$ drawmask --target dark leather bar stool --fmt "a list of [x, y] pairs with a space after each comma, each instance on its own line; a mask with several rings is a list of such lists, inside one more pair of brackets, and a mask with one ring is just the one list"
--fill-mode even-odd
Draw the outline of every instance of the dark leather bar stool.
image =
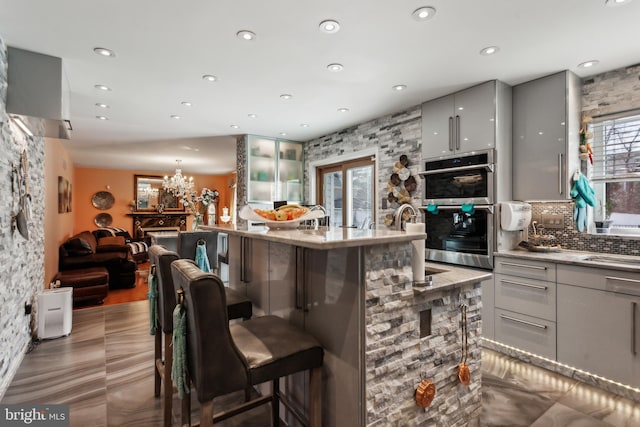
[[[218, 268], [217, 259], [217, 243], [218, 233], [210, 231], [197, 231], [193, 232], [180, 232], [178, 238], [177, 251], [181, 259], [194, 259], [197, 246], [200, 242], [204, 242], [211, 269], [216, 273]], [[246, 320], [252, 318], [252, 303], [246, 296], [231, 288], [225, 287], [227, 306], [229, 319], [237, 319], [241, 318]]]
[[[176, 252], [170, 251], [159, 245], [152, 245], [148, 251], [152, 270], [155, 270], [158, 286], [157, 316], [154, 351], [154, 371], [155, 375], [154, 388], [154, 396], [159, 397], [163, 388], [163, 425], [167, 427], [171, 426], [173, 387], [171, 376], [173, 354], [171, 347], [173, 328], [173, 311], [176, 305], [175, 291], [171, 271], [171, 263], [180, 258]], [[163, 347], [162, 343], [164, 337], [164, 363], [162, 352]]]
[[[181, 290], [187, 321], [186, 346], [188, 372], [200, 403], [200, 426], [209, 427], [224, 419], [271, 401], [272, 427], [279, 424], [279, 402], [287, 406], [287, 402], [280, 399], [279, 378], [298, 372], [310, 370], [309, 397], [309, 417], [307, 425], [313, 427], [321, 427], [321, 411], [323, 349], [314, 337], [276, 316], [266, 316], [232, 324], [227, 321], [226, 297], [223, 284], [216, 275], [202, 272], [193, 261], [181, 259], [172, 263], [172, 273], [175, 286]], [[268, 381], [272, 381], [272, 395], [261, 397], [214, 415], [214, 398]], [[302, 418], [294, 411], [290, 411], [297, 418]]]

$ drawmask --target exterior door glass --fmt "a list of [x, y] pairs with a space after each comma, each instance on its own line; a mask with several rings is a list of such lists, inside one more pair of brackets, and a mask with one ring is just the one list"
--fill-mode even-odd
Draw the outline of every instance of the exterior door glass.
[[327, 211], [330, 219], [330, 225], [333, 226], [339, 227], [343, 225], [342, 219], [343, 189], [343, 175], [341, 170], [339, 171], [327, 172], [323, 174], [323, 189], [322, 200], [321, 202]]

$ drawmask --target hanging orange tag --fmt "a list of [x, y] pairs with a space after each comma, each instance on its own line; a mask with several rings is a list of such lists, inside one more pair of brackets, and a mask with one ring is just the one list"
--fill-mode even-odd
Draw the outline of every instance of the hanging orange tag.
[[436, 393], [436, 389], [435, 385], [431, 382], [427, 380], [422, 380], [415, 392], [415, 400], [417, 405], [425, 408], [429, 406], [432, 402], [434, 398]]

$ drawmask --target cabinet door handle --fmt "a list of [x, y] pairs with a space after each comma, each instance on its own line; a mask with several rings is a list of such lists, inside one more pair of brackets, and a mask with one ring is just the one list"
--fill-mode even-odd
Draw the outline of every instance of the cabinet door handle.
[[632, 323], [631, 334], [631, 351], [633, 356], [637, 355], [636, 342], [636, 325], [637, 323], [636, 318], [637, 306], [637, 302], [631, 302], [631, 319]]
[[244, 237], [240, 237], [240, 280], [241, 282], [245, 282], [245, 263], [244, 242]]
[[508, 284], [525, 287], [537, 289], [546, 291], [548, 288], [547, 286], [537, 285], [520, 282], [511, 281], [509, 280], [505, 280], [501, 279], [502, 284], [503, 283]]
[[[251, 257], [251, 241], [245, 237], [241, 237], [241, 246], [242, 255], [243, 263], [241, 260], [241, 280], [246, 283], [251, 282], [251, 270], [248, 265], [250, 261]], [[243, 240], [245, 244], [242, 244]]]
[[456, 115], [456, 149], [459, 150], [460, 148], [460, 116], [458, 115]]
[[453, 151], [454, 127], [453, 126], [453, 118], [451, 115], [449, 118], [449, 151]]
[[520, 267], [538, 270], [547, 270], [547, 266], [537, 266], [522, 264], [512, 263], [506, 262], [502, 262], [499, 264], [506, 266]]
[[[295, 258], [296, 256], [295, 265], [295, 309], [303, 309], [305, 304], [304, 297], [305, 299], [304, 290], [306, 286], [305, 279], [305, 248], [295, 246]], [[302, 292], [299, 291], [302, 287]]]
[[629, 282], [633, 283], [640, 284], [640, 280], [629, 279], [627, 278], [623, 278], [612, 276], [605, 276], [605, 279], [608, 280], [612, 280], [625, 282]]
[[523, 324], [541, 329], [547, 329], [547, 325], [542, 325], [535, 323], [519, 319], [504, 315], [501, 314], [500, 316], [502, 319], [509, 320], [514, 322]]
[[563, 187], [562, 183], [563, 183], [562, 177], [563, 165], [562, 158], [563, 160], [563, 154], [559, 152], [558, 159], [558, 178], [559, 190], [559, 194], [563, 194]]

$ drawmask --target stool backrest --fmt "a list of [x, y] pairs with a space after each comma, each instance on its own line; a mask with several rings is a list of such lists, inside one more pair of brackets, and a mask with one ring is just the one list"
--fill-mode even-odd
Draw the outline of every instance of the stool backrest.
[[231, 392], [244, 389], [248, 382], [246, 361], [235, 346], [229, 327], [224, 286], [219, 277], [211, 273], [203, 273], [192, 260], [181, 259], [172, 263], [173, 283], [184, 291], [184, 306], [187, 318], [187, 357], [189, 374], [198, 394], [199, 401], [203, 402]]
[[158, 282], [158, 319], [163, 332], [170, 333], [173, 331], [173, 311], [176, 305], [176, 293], [171, 272], [171, 263], [179, 258], [178, 254], [159, 245], [152, 245], [149, 249], [148, 253], [152, 264], [156, 266], [156, 275]]
[[214, 270], [218, 268], [217, 259], [217, 245], [218, 233], [211, 231], [180, 231], [178, 238], [177, 251], [181, 258], [195, 260], [196, 248], [199, 242], [202, 241], [206, 244], [207, 255], [211, 269]]

